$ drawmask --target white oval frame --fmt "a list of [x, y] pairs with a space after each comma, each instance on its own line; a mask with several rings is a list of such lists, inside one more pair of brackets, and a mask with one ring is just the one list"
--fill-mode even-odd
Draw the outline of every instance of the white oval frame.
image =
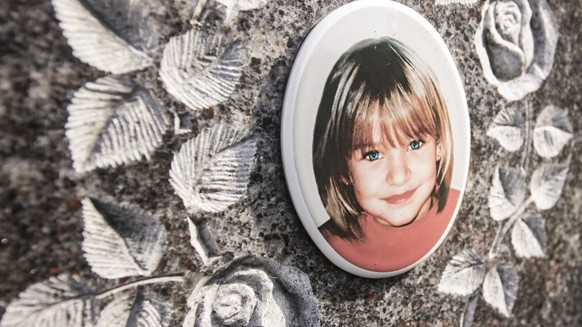
[[[380, 278], [394, 276], [408, 271], [428, 258], [442, 243], [453, 225], [462, 201], [468, 174], [470, 151], [470, 130], [468, 110], [463, 84], [453, 59], [440, 35], [429, 22], [414, 10], [396, 2], [384, 0], [360, 0], [345, 5], [335, 10], [321, 20], [309, 33], [302, 44], [293, 65], [287, 86], [283, 106], [281, 133], [282, 161], [289, 191], [296, 210], [304, 226], [312, 239], [327, 258], [340, 268], [353, 274], [369, 278]], [[451, 187], [459, 190], [460, 194], [452, 217], [445, 231], [433, 248], [418, 261], [400, 270], [385, 272], [378, 272], [366, 270], [354, 265], [339, 255], [324, 238], [317, 228], [329, 218], [318, 193], [312, 161], [313, 132], [321, 95], [329, 73], [339, 57], [354, 44], [361, 40], [390, 35], [414, 50], [418, 56], [431, 68], [436, 76], [449, 111], [454, 144], [454, 163]]]

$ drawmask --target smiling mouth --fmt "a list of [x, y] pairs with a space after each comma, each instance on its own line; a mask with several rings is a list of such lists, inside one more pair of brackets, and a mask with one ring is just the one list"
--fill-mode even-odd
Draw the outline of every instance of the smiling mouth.
[[417, 189], [413, 189], [413, 190], [400, 194], [389, 197], [384, 199], [388, 203], [393, 205], [397, 205], [405, 202], [412, 197], [412, 196], [416, 190]]

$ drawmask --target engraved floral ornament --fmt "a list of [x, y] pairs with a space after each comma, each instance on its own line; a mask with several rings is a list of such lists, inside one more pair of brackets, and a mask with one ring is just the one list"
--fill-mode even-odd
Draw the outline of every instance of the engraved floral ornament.
[[502, 81], [514, 79], [524, 73], [527, 67], [531, 64], [533, 57], [533, 36], [530, 24], [532, 13], [525, 0], [518, 0], [516, 1], [498, 1], [491, 4], [489, 9], [485, 11], [485, 19], [486, 32], [485, 37], [488, 44], [488, 49], [489, 59], [493, 73]]
[[[210, 213], [218, 215], [245, 195], [255, 159], [256, 143], [247, 126], [219, 122], [200, 131], [195, 137], [184, 143], [172, 161], [169, 181], [190, 215], [188, 222], [192, 245], [202, 261], [198, 271], [154, 275], [168, 247], [167, 231], [156, 215], [146, 212], [133, 204], [118, 204], [113, 200], [104, 201], [90, 196], [82, 200], [83, 232], [83, 254], [93, 273], [104, 279], [115, 280], [114, 287], [101, 291], [93, 289], [88, 281], [67, 273], [31, 285], [6, 307], [0, 326], [46, 326], [53, 327], [112, 326], [169, 326], [173, 309], [168, 297], [144, 290], [146, 284], [185, 283], [195, 285], [189, 304], [193, 309], [184, 321], [184, 326], [319, 326], [319, 315], [308, 277], [298, 269], [278, 264], [272, 260], [248, 256], [231, 261], [223, 257], [203, 216]], [[75, 171], [81, 175], [95, 170], [118, 166], [153, 157], [170, 125], [169, 113], [153, 92], [124, 74], [154, 69], [159, 35], [144, 3], [130, 0], [52, 0], [56, 16], [75, 57], [109, 75], [86, 83], [74, 93], [68, 108], [69, 117], [65, 127]], [[235, 91], [247, 62], [243, 43], [218, 32], [204, 30], [193, 16], [193, 28], [184, 34], [172, 37], [165, 46], [158, 73], [166, 91], [196, 115], [203, 109], [225, 102]], [[227, 10], [227, 25], [241, 11], [254, 9], [264, 4], [266, 0], [227, 1], [219, 1]], [[199, 1], [195, 10], [202, 12], [217, 4], [213, 1]], [[177, 121], [175, 134], [192, 133]]]
[[[556, 158], [572, 138], [573, 130], [566, 110], [552, 105], [543, 108], [539, 114], [534, 125], [531, 118], [531, 108], [525, 104], [525, 119], [520, 111], [512, 107], [504, 108], [495, 117], [487, 135], [495, 139], [506, 151], [516, 152], [523, 147], [521, 167], [509, 167], [501, 164], [495, 169], [489, 194], [488, 202], [491, 218], [501, 224], [487, 255], [482, 254], [472, 248], [468, 248], [453, 257], [443, 272], [438, 288], [443, 293], [468, 297], [467, 305], [462, 318], [462, 326], [471, 326], [474, 314], [480, 294], [483, 300], [504, 316], [510, 317], [518, 294], [519, 276], [516, 266], [503, 252], [503, 244], [506, 236], [510, 236], [515, 257], [526, 259], [545, 257], [547, 248], [547, 239], [543, 212], [552, 209], [557, 203], [561, 196], [569, 169], [569, 158], [564, 162], [552, 162], [547, 160]], [[527, 180], [532, 146], [543, 161], [535, 168]]]
[[234, 261], [228, 266], [207, 280], [201, 281], [191, 295], [188, 301], [190, 310], [185, 319], [183, 326], [262, 326], [266, 327], [303, 326], [313, 326], [319, 324], [318, 310], [315, 302], [306, 292], [309, 282], [304, 274], [294, 268], [283, 266], [275, 262], [248, 256]]
[[497, 87], [502, 96], [511, 101], [519, 100], [529, 93], [538, 89], [551, 70], [558, 36], [557, 24], [553, 15], [545, 0], [492, 0], [485, 4], [482, 14], [482, 20], [475, 37], [475, 44], [487, 81]]
[[[439, 292], [467, 297], [467, 303], [461, 319], [461, 326], [467, 327], [472, 325], [475, 311], [480, 298], [505, 317], [510, 317], [517, 298], [520, 278], [515, 260], [507, 250], [504, 242], [509, 235], [514, 256], [523, 260], [544, 257], [547, 249], [547, 239], [543, 212], [552, 209], [560, 199], [569, 169], [570, 158], [558, 163], [556, 159], [574, 135], [567, 111], [551, 104], [540, 111], [534, 126], [531, 106], [527, 102], [507, 106], [501, 109], [487, 132], [488, 136], [498, 141], [501, 147], [510, 152], [516, 152], [523, 148], [520, 167], [511, 167], [502, 164], [496, 167], [492, 179], [488, 199], [488, 205], [491, 218], [500, 224], [488, 254], [483, 254], [471, 247], [455, 255], [444, 269], [438, 287]], [[475, 45], [483, 68], [485, 80], [497, 87], [500, 94], [509, 101], [516, 101], [537, 90], [551, 71], [558, 37], [558, 27], [552, 12], [545, 0], [490, 0], [485, 3], [482, 13], [482, 20], [475, 37]], [[538, 156], [538, 165], [531, 171], [530, 164], [532, 145]]]

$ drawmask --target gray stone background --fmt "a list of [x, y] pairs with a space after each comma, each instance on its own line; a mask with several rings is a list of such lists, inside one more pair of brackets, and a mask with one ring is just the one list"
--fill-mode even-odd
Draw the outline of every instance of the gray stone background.
[[[486, 82], [472, 41], [481, 17], [482, 0], [475, 6], [435, 6], [432, 1], [401, 1], [426, 17], [441, 34], [452, 53], [464, 82], [470, 112], [472, 140], [469, 180], [457, 221], [446, 242], [430, 259], [406, 274], [392, 278], [373, 280], [356, 277], [337, 268], [323, 256], [305, 232], [294, 210], [286, 188], [281, 162], [279, 141], [281, 110], [286, 82], [296, 53], [309, 28], [327, 13], [348, 1], [300, 1], [274, 0], [257, 9], [240, 13], [224, 32], [247, 41], [249, 61], [237, 90], [229, 100], [192, 116], [193, 133], [177, 136], [170, 130], [150, 161], [143, 160], [115, 168], [100, 169], [81, 175], [75, 173], [65, 136], [66, 108], [74, 92], [83, 84], [106, 75], [75, 58], [60, 29], [49, 0], [2, 0], [0, 7], [0, 316], [11, 301], [28, 286], [64, 272], [79, 275], [100, 290], [124, 281], [107, 281], [92, 273], [83, 257], [81, 247], [83, 226], [80, 200], [87, 195], [115, 202], [136, 204], [162, 221], [169, 233], [169, 249], [156, 273], [199, 270], [202, 262], [189, 244], [186, 209], [168, 182], [170, 162], [181, 145], [204, 128], [220, 121], [251, 124], [253, 133], [259, 137], [256, 168], [252, 175], [247, 196], [224, 212], [206, 217], [222, 251], [227, 254], [223, 260], [249, 253], [298, 268], [308, 275], [320, 310], [322, 326], [457, 325], [467, 299], [439, 293], [437, 288], [442, 272], [452, 256], [471, 246], [486, 254], [500, 224], [490, 218], [487, 197], [497, 163], [516, 165], [521, 158], [502, 149], [486, 132], [499, 110], [507, 105], [522, 108], [528, 103], [536, 116], [545, 106], [552, 104], [568, 110], [575, 136], [556, 160], [562, 162], [572, 158], [562, 197], [554, 208], [544, 212], [548, 240], [546, 257], [535, 259], [514, 259], [520, 279], [516, 303], [511, 318], [505, 318], [480, 298], [475, 315], [475, 325], [497, 325], [582, 326], [582, 197], [580, 143], [575, 141], [582, 126], [582, 7], [575, 0], [548, 0], [557, 20], [560, 32], [553, 70], [539, 90], [514, 103], [508, 103]], [[162, 27], [161, 46], [171, 37], [188, 32], [194, 4], [184, 0], [151, 0], [152, 14]], [[166, 108], [182, 113], [188, 112], [184, 106], [165, 92], [157, 75], [161, 48], [154, 67], [127, 76], [154, 91]], [[174, 302], [171, 325], [180, 325], [187, 311], [185, 302], [193, 286], [186, 283], [150, 287]], [[207, 29], [218, 28], [225, 16], [220, 7], [213, 7], [207, 20]], [[543, 161], [533, 153], [530, 166]]]

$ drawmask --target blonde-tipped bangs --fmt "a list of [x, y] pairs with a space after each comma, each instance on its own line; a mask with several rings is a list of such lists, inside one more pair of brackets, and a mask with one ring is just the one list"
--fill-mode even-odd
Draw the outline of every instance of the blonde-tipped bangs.
[[372, 144], [377, 140], [373, 140], [374, 128], [379, 128], [383, 139], [379, 141], [385, 142], [392, 147], [407, 146], [411, 139], [416, 139], [430, 136], [437, 141], [441, 140], [440, 127], [436, 118], [434, 112], [426, 102], [416, 96], [410, 96], [401, 92], [396, 92], [389, 100], [379, 100], [369, 101], [362, 101], [356, 110], [358, 111], [354, 121], [351, 150], [353, 151]]

